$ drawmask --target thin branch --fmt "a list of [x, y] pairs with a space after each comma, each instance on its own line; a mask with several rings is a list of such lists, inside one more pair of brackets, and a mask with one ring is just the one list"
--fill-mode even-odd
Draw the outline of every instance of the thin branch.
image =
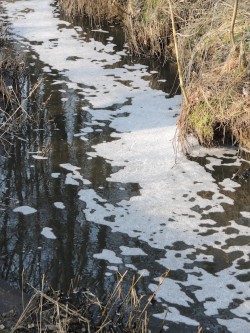
[[236, 49], [235, 39], [234, 32], [235, 23], [237, 14], [238, 6], [238, 0], [235, 0], [234, 4], [233, 13], [231, 24], [230, 31], [230, 36], [233, 49]]
[[189, 101], [187, 96], [186, 91], [184, 84], [183, 75], [180, 58], [177, 40], [177, 35], [176, 31], [175, 22], [172, 4], [171, 0], [168, 0], [171, 17], [172, 24], [173, 36], [175, 48], [176, 58], [178, 69], [180, 84], [181, 90], [184, 97], [185, 104], [188, 105]]

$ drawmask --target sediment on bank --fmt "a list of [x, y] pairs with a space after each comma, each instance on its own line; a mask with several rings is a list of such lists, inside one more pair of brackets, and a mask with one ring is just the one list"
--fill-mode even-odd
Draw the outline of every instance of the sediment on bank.
[[[87, 0], [77, 0], [73, 2], [69, 0], [59, 0], [60, 7], [70, 16], [88, 15], [93, 24], [100, 24], [105, 21], [115, 21], [120, 23], [124, 30], [131, 52], [140, 55], [158, 56], [162, 62], [171, 59], [176, 59], [176, 47], [179, 54], [180, 74], [183, 80], [183, 87], [186, 96], [178, 123], [179, 135], [179, 141], [184, 147], [190, 134], [194, 135], [201, 144], [208, 147], [226, 143], [250, 148], [250, 103], [249, 99], [250, 69], [250, 1], [226, 0], [228, 1], [216, 0], [169, 1], [161, 0], [98, 0], [94, 2]], [[176, 30], [176, 44], [174, 46], [173, 29], [170, 6], [171, 6]]]

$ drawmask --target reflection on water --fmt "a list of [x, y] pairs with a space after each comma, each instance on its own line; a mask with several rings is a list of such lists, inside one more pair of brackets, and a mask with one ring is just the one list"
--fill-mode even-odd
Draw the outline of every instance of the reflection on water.
[[[106, 202], [115, 205], [122, 200], [128, 200], [133, 196], [140, 194], [140, 186], [135, 183], [113, 183], [106, 180], [110, 174], [120, 169], [112, 166], [100, 157], [90, 158], [84, 151], [91, 150], [91, 146], [100, 142], [114, 140], [109, 135], [114, 131], [109, 126], [109, 121], [104, 121], [101, 127], [102, 132], [89, 133], [87, 142], [75, 138], [74, 134], [81, 131], [92, 118], [86, 113], [79, 112], [84, 104], [73, 89], [69, 89], [64, 82], [60, 83], [65, 78], [54, 72], [43, 75], [43, 80], [39, 89], [39, 101], [48, 101], [43, 115], [40, 120], [39, 128], [22, 132], [24, 140], [15, 139], [9, 155], [1, 157], [1, 187], [2, 191], [0, 216], [1, 220], [0, 246], [1, 258], [1, 276], [8, 280], [17, 287], [21, 287], [23, 271], [26, 281], [36, 287], [40, 286], [42, 273], [44, 273], [54, 288], [68, 289], [71, 281], [75, 279], [85, 287], [89, 287], [100, 295], [104, 295], [106, 291], [110, 289], [115, 280], [112, 264], [105, 263], [94, 258], [94, 254], [99, 253], [107, 247], [115, 252], [119, 252], [119, 246], [124, 243], [136, 248], [139, 241], [130, 239], [125, 235], [118, 232], [114, 235], [108, 227], [100, 225], [87, 221], [84, 212], [87, 203], [79, 200], [78, 190], [92, 188]], [[90, 185], [66, 185], [65, 181], [68, 171], [60, 167], [61, 162], [68, 162], [81, 167], [79, 172]], [[27, 63], [31, 63], [27, 86], [32, 86], [37, 78], [43, 73], [43, 63], [39, 62], [34, 54], [30, 53], [27, 57]], [[148, 258], [125, 258], [123, 263], [116, 267], [121, 272], [127, 270], [126, 265], [135, 265], [139, 269], [149, 268], [147, 262]], [[13, 212], [14, 207], [28, 205], [38, 210], [35, 214], [27, 215]], [[45, 238], [40, 231], [45, 227], [51, 227], [56, 237], [55, 241]], [[145, 244], [153, 263], [158, 256], [162, 256], [162, 251], [156, 251], [151, 255], [147, 245]], [[43, 160], [37, 160], [32, 157], [38, 150], [49, 159]], [[155, 276], [162, 274], [164, 270], [160, 265], [154, 265]], [[54, 205], [58, 202], [62, 202], [65, 208], [61, 209]], [[105, 277], [105, 273], [110, 270], [106, 266], [110, 266], [112, 275]], [[42, 104], [37, 101], [37, 113]], [[145, 290], [147, 284], [145, 280], [141, 287]], [[100, 127], [97, 123], [93, 128], [97, 131]], [[112, 213], [107, 221], [112, 224]]]
[[[168, 324], [172, 332], [193, 332], [198, 323], [214, 332], [230, 332], [229, 326], [241, 319], [242, 333], [249, 321], [240, 305], [248, 306], [249, 264], [249, 254], [247, 248], [249, 244], [249, 178], [232, 179], [237, 170], [245, 164], [233, 153], [222, 157], [210, 153], [200, 158], [190, 157], [188, 162], [177, 164], [159, 184], [159, 194], [162, 187], [167, 187], [164, 198], [147, 188], [145, 183], [116, 181], [112, 178], [130, 167], [132, 150], [140, 156], [133, 142], [126, 151], [127, 160], [117, 163], [95, 151], [102, 143], [121, 143], [113, 148], [121, 150], [123, 145], [130, 144], [129, 133], [134, 126], [138, 132], [145, 130], [142, 124], [134, 124], [130, 119], [131, 115], [147, 103], [150, 93], [153, 100], [162, 99], [167, 103], [169, 95], [177, 90], [175, 67], [169, 63], [163, 67], [159, 62], [146, 59], [136, 59], [126, 54], [107, 62], [105, 57], [124, 53], [123, 38], [116, 28], [109, 27], [109, 35], [94, 30], [78, 21], [73, 25], [56, 21], [57, 32], [61, 32], [66, 39], [75, 39], [79, 48], [67, 53], [66, 64], [60, 70], [53, 67], [53, 59], [49, 58], [47, 63], [42, 62], [36, 47], [43, 46], [43, 41], [22, 40], [23, 44], [13, 41], [15, 48], [25, 50], [28, 64], [27, 87], [32, 86], [39, 77], [43, 78], [36, 101], [26, 107], [37, 110], [39, 125], [37, 129], [24, 129], [14, 141], [10, 154], [1, 157], [0, 250], [0, 274], [18, 287], [23, 273], [26, 281], [39, 288], [41, 276], [44, 272], [54, 288], [68, 289], [72, 279], [102, 296], [111, 288], [116, 270], [123, 272], [128, 269], [130, 276], [144, 270], [145, 276], [138, 286], [139, 292], [148, 295], [166, 269], [171, 268], [166, 287], [159, 296], [153, 312], [161, 313], [168, 304], [170, 320]], [[79, 71], [76, 63], [103, 64], [93, 72], [107, 70], [92, 83], [91, 74]], [[125, 139], [119, 139], [115, 125], [120, 124], [119, 119], [129, 124]], [[53, 51], [65, 41], [56, 35], [43, 47]], [[12, 210], [20, 205], [35, 208], [37, 212], [27, 215]], [[95, 50], [97, 59], [89, 60], [89, 55], [84, 55], [83, 41]], [[136, 171], [144, 172], [144, 164], [140, 160], [132, 165], [131, 174]], [[145, 202], [145, 188], [152, 195], [151, 202]], [[54, 18], [61, 18], [57, 9], [53, 4]], [[142, 123], [147, 113], [146, 104], [141, 117]], [[166, 106], [171, 119], [177, 115]], [[28, 5], [36, 7], [39, 2], [30, 1]], [[15, 22], [15, 17], [12, 12], [9, 19]], [[156, 89], [160, 89], [163, 95], [157, 95]], [[227, 319], [233, 319], [230, 325], [226, 325]], [[145, 126], [150, 128], [152, 124], [145, 121]], [[101, 55], [105, 45], [107, 54]], [[28, 6], [24, 1], [18, 1], [23, 6]], [[156, 109], [162, 107], [158, 105], [151, 103]], [[48, 158], [40, 161], [37, 156]], [[220, 295], [221, 299], [215, 299], [215, 295]], [[71, 30], [78, 31], [77, 37]], [[39, 108], [46, 101], [46, 106]]]

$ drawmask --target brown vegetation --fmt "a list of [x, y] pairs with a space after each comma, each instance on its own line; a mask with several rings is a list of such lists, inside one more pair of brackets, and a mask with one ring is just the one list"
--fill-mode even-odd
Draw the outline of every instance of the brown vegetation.
[[133, 277], [130, 287], [125, 280], [127, 272], [121, 274], [117, 273], [118, 280], [115, 287], [107, 297], [105, 301], [101, 302], [94, 294], [87, 290], [80, 290], [75, 287], [70, 289], [66, 296], [60, 292], [56, 292], [51, 289], [43, 292], [44, 280], [43, 278], [41, 291], [33, 289], [33, 294], [19, 319], [11, 330], [11, 333], [18, 332], [54, 332], [66, 333], [69, 332], [106, 333], [110, 332], [117, 333], [125, 332], [130, 333], [149, 333], [149, 319], [147, 311], [152, 300], [156, 292], [165, 279], [168, 273], [166, 272], [160, 280], [159, 285], [149, 298], [145, 298], [145, 295], [138, 295], [136, 289], [141, 277]]
[[0, 52], [0, 153], [3, 150], [7, 151], [11, 142], [14, 137], [18, 137], [21, 129], [26, 128], [28, 124], [37, 125], [38, 114], [33, 114], [27, 110], [27, 105], [31, 98], [35, 97], [34, 94], [41, 82], [37, 82], [32, 88], [27, 85], [27, 79], [25, 66], [25, 62], [22, 56], [18, 56], [17, 53], [11, 45], [7, 45], [6, 40], [6, 32], [4, 28], [0, 26], [0, 41], [1, 45]]
[[[73, 2], [69, 0], [60, 0], [60, 4], [68, 14], [86, 14], [94, 20], [100, 22], [104, 19], [120, 21], [126, 34], [127, 41], [132, 52], [139, 54], [155, 55], [161, 57], [163, 61], [175, 57], [179, 52], [180, 77], [183, 82], [183, 95], [186, 95], [178, 125], [179, 131], [179, 140], [183, 146], [191, 132], [205, 147], [224, 143], [239, 144], [250, 149], [250, 103], [249, 99], [250, 71], [250, 1], [226, 0], [205, 0], [168, 1], [160, 0], [106, 0], [91, 1], [85, 0], [78, 0]], [[174, 46], [173, 30], [176, 30], [176, 42]], [[171, 16], [171, 6], [174, 22]]]
[[122, 8], [122, 0], [97, 0], [93, 1], [85, 0], [59, 0], [59, 3], [66, 13], [67, 15], [72, 16], [79, 16], [86, 15], [92, 20], [94, 24], [99, 24], [105, 20], [109, 20], [111, 21], [115, 19], [120, 19], [120, 12]]
[[179, 48], [185, 50], [182, 54], [182, 62], [184, 70], [184, 77], [189, 103], [183, 106], [182, 112], [179, 121], [180, 138], [182, 142], [186, 141], [188, 134], [193, 133], [200, 143], [206, 146], [223, 143], [238, 144], [250, 148], [250, 101], [248, 92], [250, 81], [250, 3], [243, 0], [239, 6], [233, 32], [233, 40], [230, 32], [233, 15], [233, 1], [228, 2], [216, 1], [203, 13], [194, 18], [180, 31]]

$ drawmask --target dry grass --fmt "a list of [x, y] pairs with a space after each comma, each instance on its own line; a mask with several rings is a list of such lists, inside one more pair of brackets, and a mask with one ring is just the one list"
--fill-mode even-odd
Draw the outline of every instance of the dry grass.
[[18, 61], [8, 54], [9, 50], [5, 49], [0, 53], [0, 114], [1, 118], [0, 127], [0, 140], [3, 141], [6, 139], [6, 135], [11, 133], [16, 130], [21, 122], [21, 118], [23, 115], [21, 108], [21, 88], [23, 76], [23, 71], [24, 67], [22, 63]]
[[124, 27], [128, 43], [132, 51], [137, 54], [146, 54], [152, 56], [156, 56], [163, 57], [165, 60], [171, 58], [171, 53], [170, 48], [166, 47], [170, 44], [171, 29], [168, 2], [164, 0], [150, 0], [144, 1], [132, 0], [128, 2], [126, 11], [129, 14], [124, 16]]
[[144, 295], [138, 295], [136, 289], [141, 277], [136, 278], [134, 277], [129, 288], [125, 287], [125, 279], [127, 272], [122, 275], [118, 274], [118, 280], [114, 289], [104, 302], [100, 302], [98, 298], [89, 291], [68, 291], [75, 299], [63, 298], [61, 293], [55, 292], [50, 289], [48, 292], [34, 290], [34, 293], [15, 326], [12, 328], [11, 333], [17, 332], [21, 330], [29, 332], [53, 332], [60, 333], [73, 332], [104, 333], [117, 332], [149, 333], [148, 324], [149, 320], [147, 312], [152, 299], [160, 286], [165, 280], [167, 273], [163, 275], [157, 288], [147, 300]]
[[122, 0], [97, 0], [93, 1], [85, 0], [59, 0], [59, 4], [63, 9], [68, 16], [83, 16], [85, 15], [89, 17], [94, 24], [99, 24], [104, 21], [109, 20], [107, 21], [112, 21], [118, 18], [120, 18], [121, 14], [121, 9], [123, 8], [122, 4]]
[[202, 145], [209, 146], [222, 143], [226, 140], [234, 144], [238, 143], [250, 147], [250, 101], [243, 88], [249, 85], [250, 75], [250, 22], [249, 18], [250, 4], [246, 1], [241, 2], [238, 12], [234, 31], [236, 48], [231, 44], [230, 29], [233, 11], [233, 1], [216, 1], [205, 13], [193, 18], [180, 32], [179, 41], [179, 48], [186, 50], [182, 54], [182, 60], [187, 93], [189, 100], [189, 104], [183, 106], [183, 110], [179, 121], [180, 139], [183, 144], [190, 133], [194, 134]]
[[[233, 22], [233, 16], [235, 0], [188, 0], [182, 1], [172, 0], [173, 10], [177, 34], [179, 52], [185, 90], [187, 97], [182, 107], [181, 116], [178, 123], [179, 135], [179, 142], [184, 147], [191, 132], [202, 145], [209, 146], [226, 143], [242, 145], [250, 150], [250, 110], [249, 93], [244, 93], [249, 90], [250, 80], [250, 4], [248, 0], [239, 1], [235, 24]], [[175, 56], [169, 7], [169, 1], [161, 0], [117, 0], [99, 1], [78, 0], [74, 2], [67, 0], [60, 0], [61, 5], [70, 14], [78, 12], [97, 18], [100, 23], [102, 18], [111, 19], [120, 19], [131, 51], [137, 54], [144, 54], [161, 57], [165, 61]]]
[[126, 38], [132, 52], [138, 54], [157, 55], [166, 59], [170, 57], [170, 53], [167, 47], [171, 31], [169, 23], [168, 6], [166, 0], [148, 0], [144, 1], [138, 0], [98, 0], [94, 1], [84, 0], [77, 0], [73, 1], [69, 0], [59, 0], [59, 3], [67, 15], [71, 16], [82, 15], [87, 15], [93, 23], [98, 24], [104, 21], [118, 21], [121, 23], [126, 35]]
[[1, 151], [4, 150], [7, 152], [13, 139], [17, 136], [20, 140], [19, 134], [28, 125], [37, 126], [39, 121], [39, 116], [38, 112], [31, 113], [29, 109], [28, 111], [27, 106], [32, 99], [35, 98], [35, 94], [41, 84], [41, 80], [36, 83], [28, 91], [27, 78], [25, 68], [25, 63], [22, 57], [16, 55], [15, 50], [10, 45], [6, 45], [5, 39], [6, 33], [5, 31], [2, 35], [2, 41], [3, 46], [0, 53], [0, 145]]

